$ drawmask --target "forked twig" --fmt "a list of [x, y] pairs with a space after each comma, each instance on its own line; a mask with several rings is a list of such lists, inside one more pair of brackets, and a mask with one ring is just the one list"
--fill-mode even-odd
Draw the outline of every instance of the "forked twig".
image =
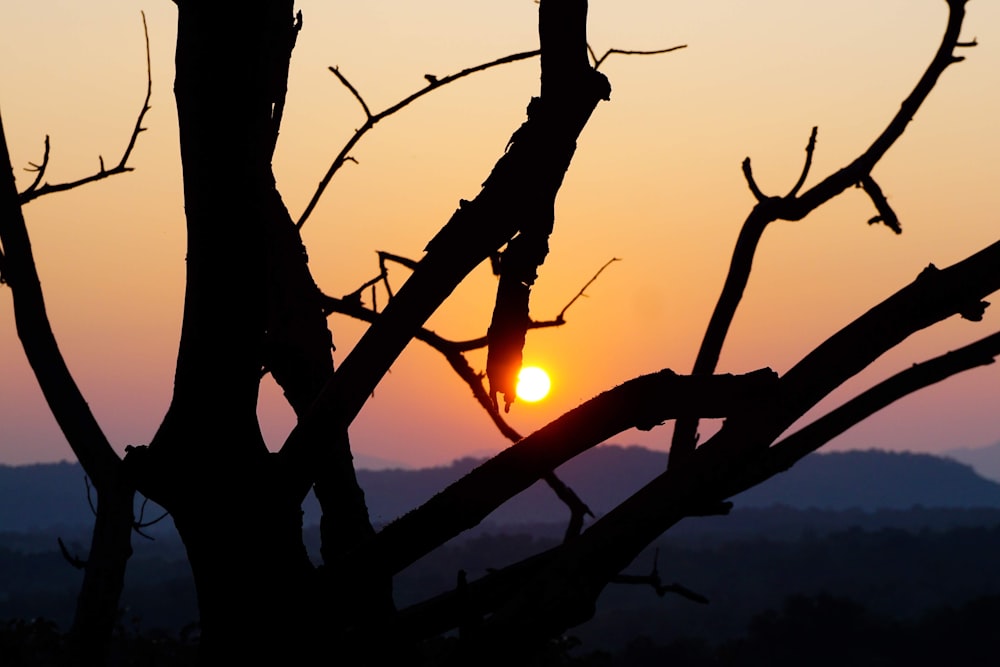
[[296, 223], [300, 230], [315, 208], [333, 177], [346, 161], [358, 162], [348, 154], [366, 133], [380, 121], [392, 115], [432, 91], [469, 75], [502, 65], [538, 56], [541, 51], [535, 50], [513, 54], [482, 64], [464, 69], [456, 73], [439, 78], [433, 75], [424, 75], [428, 82], [426, 86], [378, 113], [373, 113], [358, 90], [337, 67], [330, 66], [330, 70], [360, 104], [366, 116], [365, 122], [344, 145], [319, 183], [313, 195]]
[[565, 314], [568, 310], [576, 301], [582, 297], [586, 297], [585, 290], [594, 283], [604, 270], [608, 268], [612, 263], [621, 261], [621, 258], [613, 257], [600, 267], [596, 273], [588, 280], [574, 297], [564, 306], [555, 319], [556, 322], [563, 322]]
[[[851, 186], [860, 184], [874, 203], [879, 214], [869, 222], [883, 222], [898, 233], [901, 229], [899, 222], [871, 175], [875, 166], [901, 136], [946, 69], [964, 58], [954, 55], [954, 49], [976, 46], [975, 40], [968, 42], [959, 41], [964, 15], [964, 0], [948, 0], [949, 15], [945, 33], [931, 62], [892, 118], [867, 149], [848, 164], [800, 194], [812, 162], [816, 130], [812, 133], [802, 174], [785, 197], [770, 197], [763, 193], [753, 177], [750, 159], [746, 158], [742, 165], [749, 189], [757, 201], [741, 228], [722, 290], [707, 326], [692, 372], [696, 374], [709, 374], [715, 371], [723, 345], [747, 284], [757, 247], [765, 228], [776, 220], [800, 220]], [[681, 418], [675, 425], [670, 451], [670, 466], [683, 465], [697, 447], [698, 419]]]
[[[541, 53], [538, 49], [509, 55], [478, 65], [464, 69], [454, 74], [442, 77], [431, 74], [425, 74], [426, 86], [380, 112], [373, 113], [364, 98], [358, 90], [337, 67], [331, 65], [330, 70], [358, 102], [366, 116], [366, 121], [354, 134], [342, 148], [319, 183], [316, 190], [296, 223], [297, 227], [301, 229], [313, 211], [334, 176], [347, 161], [358, 162], [348, 154], [355, 147], [362, 137], [380, 121], [402, 109], [430, 92], [464, 77], [502, 65], [535, 57]], [[615, 54], [626, 55], [658, 55], [686, 48], [687, 44], [651, 51], [611, 49], [598, 58], [588, 44], [588, 49], [597, 69], [609, 55]]]
[[70, 190], [111, 176], [128, 172], [134, 170], [127, 163], [138, 139], [138, 135], [146, 129], [141, 124], [149, 109], [152, 90], [150, 45], [145, 13], [141, 11], [144, 31], [147, 69], [147, 86], [145, 99], [126, 147], [117, 165], [107, 169], [102, 156], [99, 156], [99, 170], [94, 174], [72, 181], [53, 184], [41, 183], [49, 163], [50, 149], [50, 140], [46, 135], [44, 156], [41, 164], [29, 163], [28, 171], [37, 173], [33, 183], [25, 190], [19, 194], [19, 203], [23, 205], [44, 195]]

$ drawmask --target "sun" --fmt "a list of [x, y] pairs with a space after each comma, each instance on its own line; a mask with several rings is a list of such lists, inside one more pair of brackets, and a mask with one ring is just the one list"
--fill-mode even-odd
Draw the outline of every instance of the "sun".
[[529, 402], [537, 402], [544, 398], [549, 392], [551, 385], [549, 377], [545, 370], [534, 366], [526, 366], [521, 369], [518, 375], [518, 382], [516, 388], [516, 394], [519, 399]]

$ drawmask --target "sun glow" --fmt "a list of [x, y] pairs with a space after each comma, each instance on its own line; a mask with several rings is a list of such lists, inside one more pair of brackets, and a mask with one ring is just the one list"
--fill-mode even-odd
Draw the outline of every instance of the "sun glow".
[[536, 402], [541, 400], [546, 397], [549, 392], [551, 385], [550, 379], [546, 371], [538, 367], [530, 366], [526, 366], [521, 369], [518, 375], [518, 381], [516, 389], [516, 394], [519, 399], [529, 402]]

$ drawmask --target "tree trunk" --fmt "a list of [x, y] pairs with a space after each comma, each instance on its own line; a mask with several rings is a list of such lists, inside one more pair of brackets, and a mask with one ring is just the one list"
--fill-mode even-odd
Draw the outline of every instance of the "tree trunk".
[[133, 466], [141, 489], [171, 512], [187, 550], [196, 585], [202, 630], [202, 660], [205, 664], [251, 662], [280, 663], [309, 653], [324, 615], [316, 607], [315, 573], [302, 545], [301, 514], [261, 436], [256, 414], [259, 379], [267, 354], [270, 225], [281, 206], [270, 164], [284, 97], [288, 62], [297, 29], [290, 1], [253, 2], [179, 0], [175, 93], [178, 113], [188, 237], [186, 295], [173, 398], [166, 417], [148, 449], [133, 449], [126, 461]]

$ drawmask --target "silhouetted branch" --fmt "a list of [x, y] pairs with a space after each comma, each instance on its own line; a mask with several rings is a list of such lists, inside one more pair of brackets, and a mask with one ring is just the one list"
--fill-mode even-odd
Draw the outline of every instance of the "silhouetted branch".
[[565, 314], [572, 305], [579, 299], [586, 296], [585, 291], [589, 287], [596, 281], [603, 271], [613, 263], [621, 260], [618, 258], [613, 257], [600, 267], [594, 275], [589, 279], [572, 299], [564, 306], [555, 319], [555, 322], [563, 322]]
[[610, 579], [609, 583], [636, 585], [646, 585], [651, 586], [658, 597], [663, 597], [668, 593], [673, 593], [692, 601], [702, 604], [709, 604], [708, 598], [694, 591], [675, 582], [668, 585], [663, 585], [658, 569], [659, 547], [654, 553], [652, 570], [649, 575], [633, 575], [619, 574]]
[[144, 517], [145, 509], [149, 501], [149, 498], [144, 498], [140, 508], [140, 514], [138, 518], [133, 524], [133, 528], [134, 532], [147, 539], [152, 540], [156, 540], [151, 536], [141, 531], [158, 523], [169, 516], [169, 512], [165, 511], [157, 518], [147, 522], [144, 522]]
[[358, 91], [336, 67], [329, 67], [330, 70], [358, 101], [366, 115], [366, 121], [354, 134], [342, 148], [325, 174], [296, 224], [300, 229], [311, 214], [333, 177], [346, 161], [358, 162], [348, 154], [365, 134], [375, 126], [378, 122], [402, 109], [430, 92], [466, 76], [498, 66], [538, 56], [541, 51], [535, 50], [508, 55], [495, 60], [462, 70], [454, 74], [443, 77], [427, 76], [428, 85], [378, 113], [373, 114]]
[[786, 196], [787, 197], [795, 197], [804, 184], [808, 176], [812, 163], [818, 131], [818, 126], [813, 126], [810, 137], [805, 150], [806, 156], [802, 171], [798, 180]]
[[87, 565], [87, 561], [76, 556], [71, 555], [68, 549], [61, 538], [62, 537], [58, 537], [57, 540], [63, 558], [73, 567], [78, 570], [84, 570]]
[[367, 558], [368, 549], [374, 550], [390, 572], [396, 572], [450, 538], [475, 525], [503, 503], [570, 459], [628, 428], [650, 429], [680, 414], [698, 414], [706, 417], [730, 415], [751, 405], [769, 395], [778, 380], [772, 371], [763, 370], [740, 376], [679, 376], [668, 370], [630, 380], [587, 401], [488, 460], [417, 509], [389, 524], [355, 558]]
[[750, 191], [758, 202], [763, 202], [770, 198], [762, 192], [756, 182], [752, 172], [751, 159], [747, 156], [742, 163], [742, 169]]
[[24, 170], [30, 172], [35, 172], [36, 176], [33, 182], [27, 188], [26, 192], [34, 191], [40, 184], [48, 167], [49, 161], [51, 144], [49, 135], [46, 135], [44, 143], [44, 152], [41, 164], [29, 163], [29, 167]]
[[97, 516], [97, 509], [93, 502], [92, 495], [92, 489], [89, 478], [85, 473], [84, 478], [86, 489], [86, 496], [89, 508], [94, 516]]
[[132, 167], [126, 165], [135, 145], [139, 134], [147, 128], [142, 127], [142, 122], [146, 114], [151, 108], [149, 104], [152, 90], [150, 49], [148, 31], [144, 11], [142, 17], [145, 41], [147, 72], [147, 86], [145, 99], [126, 147], [117, 165], [107, 170], [102, 157], [99, 155], [99, 170], [94, 174], [69, 182], [53, 184], [46, 183], [40, 184], [49, 162], [50, 144], [48, 135], [45, 140], [45, 151], [41, 165], [29, 163], [32, 167], [28, 170], [37, 172], [34, 182], [25, 190], [18, 195], [19, 202], [23, 205], [44, 195], [70, 190], [111, 176], [132, 171]]
[[[531, 58], [540, 55], [540, 49], [508, 55], [486, 63], [464, 69], [454, 74], [442, 77], [429, 74], [424, 76], [429, 85], [380, 112], [373, 114], [364, 99], [356, 88], [337, 67], [330, 66], [330, 70], [351, 93], [361, 106], [366, 116], [366, 121], [354, 134], [341, 150], [322, 179], [296, 224], [300, 229], [311, 214], [336, 172], [348, 161], [358, 162], [348, 154], [365, 134], [381, 120], [397, 112], [428, 93], [463, 77], [498, 66]], [[658, 50], [648, 51], [610, 49], [598, 59], [588, 45], [587, 47], [594, 59], [596, 69], [611, 54], [638, 55], [654, 55], [666, 53], [685, 48], [687, 44]]]
[[899, 235], [903, 232], [898, 218], [888, 202], [881, 189], [876, 182], [870, 175], [866, 175], [861, 180], [859, 184], [869, 196], [880, 214], [867, 220], [869, 225], [882, 222], [894, 232]]
[[[852, 185], [863, 182], [880, 159], [902, 134], [946, 68], [957, 61], [952, 54], [961, 44], [959, 37], [964, 16], [965, 0], [948, 0], [949, 14], [944, 36], [937, 52], [911, 93], [902, 103], [900, 109], [867, 150], [845, 167], [827, 177], [801, 195], [797, 194], [812, 160], [813, 137], [807, 147], [807, 163], [795, 187], [784, 198], [766, 197], [753, 179], [749, 157], [743, 161], [743, 171], [751, 191], [758, 202], [747, 217], [740, 231], [723, 288], [709, 322], [692, 371], [695, 375], [715, 372], [724, 341], [747, 284], [757, 246], [765, 228], [775, 220], [799, 220]], [[683, 465], [697, 445], [697, 419], [680, 419], [675, 427], [670, 450], [670, 466]]]
[[370, 120], [373, 116], [367, 104], [356, 88], [350, 82], [340, 71], [338, 67], [332, 66], [328, 68], [352, 94], [361, 106], [366, 116]]
[[[471, 390], [475, 399], [487, 413], [502, 435], [512, 442], [520, 441], [523, 437], [506, 422], [484, 386], [483, 375], [473, 370], [462, 352], [486, 346], [486, 337], [470, 341], [456, 342], [448, 340], [422, 327], [415, 338], [427, 344], [444, 356], [449, 365]], [[412, 269], [417, 264], [408, 258], [379, 251], [381, 273], [341, 300], [327, 297], [325, 309], [329, 313], [336, 312], [374, 323], [377, 313], [374, 309], [367, 309], [360, 303], [360, 294], [366, 287], [373, 286], [384, 279], [388, 291], [386, 260], [396, 261]], [[592, 511], [569, 486], [562, 482], [553, 471], [542, 478], [570, 510], [571, 515], [566, 534], [567, 539], [579, 534], [585, 515], [594, 516]], [[616, 258], [606, 262], [562, 310], [555, 320], [540, 323], [532, 322], [532, 328], [565, 324], [564, 314], [611, 262], [618, 261]]]
[[771, 447], [766, 458], [765, 467], [771, 470], [783, 470], [863, 420], [903, 397], [962, 372], [978, 367], [993, 364], [1000, 353], [1000, 331], [963, 347], [923, 362], [915, 364], [870, 388], [849, 401], [780, 441]]
[[[502, 435], [512, 442], [518, 442], [523, 437], [505, 421], [484, 387], [482, 374], [474, 371], [462, 352], [486, 346], [486, 337], [461, 342], [449, 341], [422, 327], [414, 337], [438, 351], [470, 389], [475, 399], [487, 413]], [[360, 293], [367, 287], [373, 285], [387, 277], [386, 260], [395, 261], [413, 269], [417, 264], [408, 258], [379, 251], [381, 273], [341, 300], [326, 296], [326, 309], [328, 313], [336, 312], [374, 323], [377, 311], [366, 309], [360, 302]], [[578, 535], [586, 515], [594, 516], [592, 511], [569, 486], [563, 482], [551, 471], [542, 478], [570, 510], [571, 515], [566, 532], [566, 540]], [[561, 311], [555, 320], [530, 323], [532, 328], [563, 325], [565, 313], [610, 264], [619, 259], [613, 258], [599, 269]], [[388, 292], [387, 278], [385, 283]]]
[[609, 56], [614, 54], [627, 55], [660, 55], [687, 48], [686, 44], [655, 50], [626, 50], [614, 48], [609, 49], [599, 58], [589, 44], [587, 46], [588, 52], [592, 60], [594, 69], [598, 69]]
[[[338, 299], [333, 297], [324, 296], [326, 314], [339, 313], [372, 323], [379, 312], [374, 303], [371, 309], [365, 308], [361, 302], [361, 296], [365, 289], [371, 288], [382, 282], [390, 301], [394, 295], [388, 280], [388, 272], [387, 261], [393, 261], [414, 270], [418, 262], [408, 258], [383, 251], [377, 251], [380, 270], [379, 274], [365, 282], [360, 287]], [[529, 320], [528, 329], [539, 329], [563, 326], [566, 322], [565, 316], [569, 309], [582, 297], [586, 297], [585, 290], [590, 287], [610, 264], [622, 260], [613, 257], [601, 267], [566, 304], [555, 318], [547, 320]], [[443, 338], [422, 328], [424, 335], [429, 334], [435, 345], [445, 347], [456, 352], [466, 352], [483, 348], [488, 344], [486, 336], [456, 341]]]
[[[483, 642], [500, 636], [515, 625], [530, 632], [521, 641], [531, 641], [531, 633], [547, 636], [587, 619], [594, 601], [609, 580], [620, 572], [654, 539], [697, 508], [728, 497], [757, 484], [779, 471], [777, 467], [760, 468], [774, 454], [767, 446], [787, 428], [832, 391], [912, 333], [966, 309], [1000, 287], [1000, 241], [947, 269], [924, 271], [914, 282], [883, 301], [816, 348], [779, 380], [777, 390], [728, 418], [720, 431], [692, 454], [682, 472], [672, 467], [595, 522], [583, 535], [559, 548], [521, 587], [523, 592], [511, 597], [483, 626]], [[946, 372], [987, 362], [984, 355], [996, 352], [999, 341], [992, 337], [970, 353], [974, 360], [951, 365]], [[920, 382], [907, 381], [900, 384], [912, 391], [930, 377], [944, 375], [940, 368]]]

